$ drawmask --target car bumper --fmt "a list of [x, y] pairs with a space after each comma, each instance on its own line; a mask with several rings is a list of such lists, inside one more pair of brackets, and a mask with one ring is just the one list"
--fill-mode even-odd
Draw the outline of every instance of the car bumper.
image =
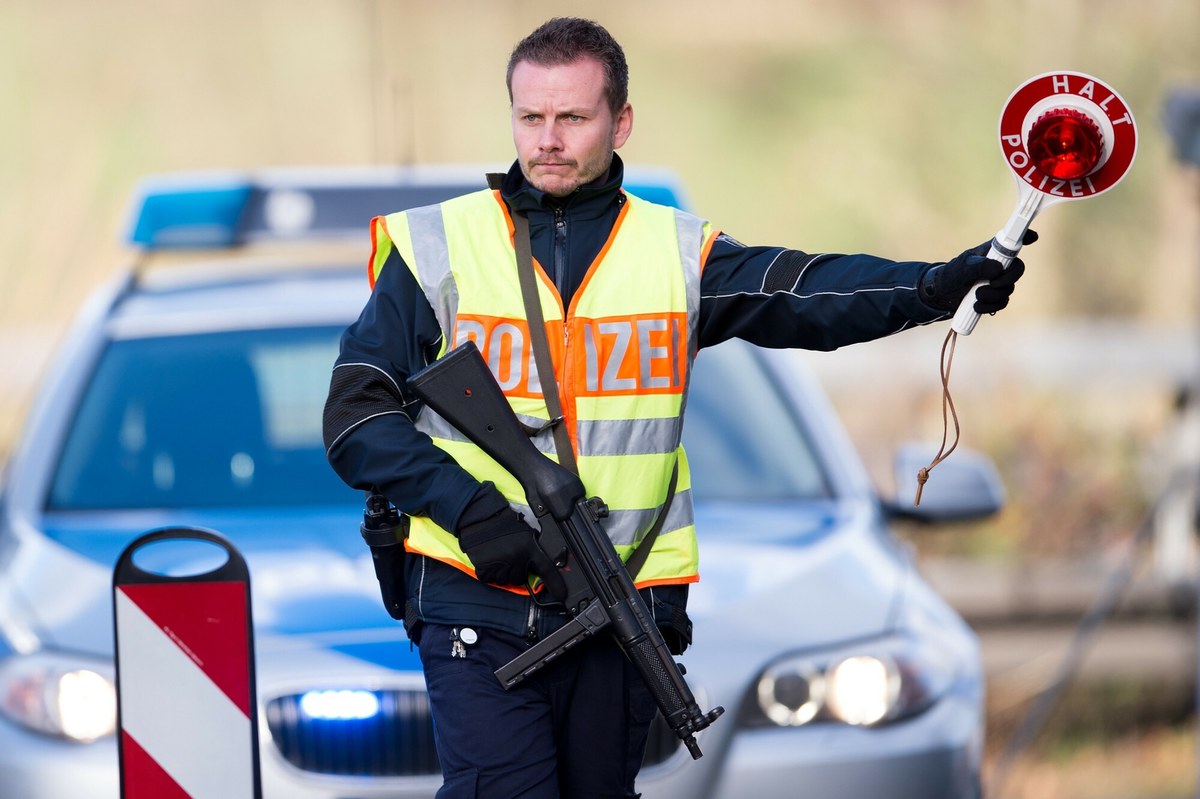
[[[805, 799], [859, 799], [865, 796], [887, 796], [892, 799], [974, 799], [978, 792], [978, 744], [968, 735], [956, 742], [931, 740], [925, 733], [939, 723], [932, 715], [883, 730], [838, 729], [812, 730], [741, 730], [724, 751], [705, 745], [707, 762], [693, 762], [682, 752], [662, 767], [647, 772], [639, 783], [646, 799], [739, 799], [748, 796], [764, 799], [795, 797], [800, 785]], [[85, 745], [72, 744], [22, 732], [0, 722], [0, 782], [6, 795], [35, 799], [87, 796], [93, 799], [118, 799], [116, 742], [111, 738]], [[264, 797], [295, 799], [429, 799], [441, 784], [438, 778], [402, 779], [363, 779], [327, 777], [299, 772], [283, 762], [269, 742], [264, 741], [261, 760]]]
[[[79, 797], [90, 799], [118, 799], [120, 778], [116, 740], [112, 736], [87, 744], [77, 744], [25, 731], [0, 719], [0, 796], [24, 799], [63, 799]], [[321, 776], [295, 770], [282, 759], [267, 736], [262, 736], [259, 759], [264, 799], [427, 799], [431, 799], [441, 784], [440, 777], [392, 779], [371, 779]]]
[[[731, 713], [700, 736], [705, 757], [693, 762], [683, 748], [663, 764], [644, 771], [637, 784], [646, 799], [783, 799], [801, 795], [809, 799], [860, 799], [865, 796], [886, 796], [890, 799], [976, 799], [978, 795], [982, 724], [979, 697], [950, 695], [916, 718], [875, 729], [820, 724], [802, 728], [738, 729]], [[75, 744], [27, 732], [0, 719], [0, 782], [4, 796], [39, 799], [86, 796], [90, 799], [119, 799], [118, 755], [114, 737], [87, 744]], [[325, 776], [299, 771], [282, 758], [264, 726], [260, 731], [260, 768], [265, 799], [430, 799], [440, 785], [440, 778], [360, 778]]]
[[115, 739], [110, 737], [88, 744], [79, 744], [28, 732], [0, 717], [0, 795], [25, 799], [63, 799], [67, 797], [88, 797], [92, 799], [117, 799], [119, 794], [117, 773], [118, 763]]

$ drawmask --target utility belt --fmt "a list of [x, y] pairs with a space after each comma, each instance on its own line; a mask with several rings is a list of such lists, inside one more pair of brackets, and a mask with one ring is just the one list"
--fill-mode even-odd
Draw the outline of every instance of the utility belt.
[[[405, 562], [407, 555], [404, 544], [409, 525], [408, 517], [400, 513], [382, 494], [370, 493], [367, 497], [360, 533], [370, 549], [384, 607], [393, 618], [404, 623], [410, 634], [416, 634], [421, 620], [414, 615], [406, 616], [406, 600]], [[662, 632], [672, 654], [681, 654], [692, 641], [692, 623], [686, 612], [688, 584], [658, 586], [640, 591], [652, 612], [656, 624]], [[459, 577], [475, 581], [451, 567], [445, 567]]]

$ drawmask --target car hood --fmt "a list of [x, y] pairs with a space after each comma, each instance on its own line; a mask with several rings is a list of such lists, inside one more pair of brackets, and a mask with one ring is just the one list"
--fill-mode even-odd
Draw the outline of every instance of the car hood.
[[[310, 508], [267, 513], [257, 509], [251, 512], [48, 514], [40, 528], [46, 538], [30, 546], [45, 550], [28, 556], [33, 571], [43, 574], [16, 587], [30, 617], [33, 634], [49, 646], [105, 656], [112, 654], [112, 584], [114, 567], [123, 550], [144, 531], [196, 527], [218, 533], [235, 547], [249, 566], [254, 629], [260, 654], [274, 647], [294, 647], [296, 638], [311, 638], [330, 648], [355, 649], [363, 659], [395, 661], [395, 657], [373, 651], [377, 644], [389, 644], [384, 650], [404, 649], [390, 645], [405, 639], [402, 627], [383, 610], [369, 551], [357, 532], [362, 513], [352, 508]], [[188, 564], [178, 564], [177, 571], [189, 574]], [[46, 574], [60, 575], [59, 579], [47, 579]]]
[[[112, 572], [121, 553], [141, 532], [168, 527], [199, 527], [218, 532], [235, 546], [249, 566], [257, 650], [260, 657], [302, 648], [326, 649], [389, 668], [420, 668], [405, 638], [402, 626], [383, 611], [369, 551], [358, 534], [359, 510], [333, 509], [176, 514], [50, 514], [43, 518], [44, 551], [32, 560], [35, 570], [56, 574], [60, 579], [23, 580], [16, 588], [32, 620], [32, 632], [47, 646], [103, 656], [112, 654]], [[875, 634], [887, 627], [902, 583], [903, 563], [869, 531], [871, 513], [842, 505], [713, 503], [697, 506], [697, 525], [701, 531], [702, 581], [693, 587], [688, 607], [700, 638], [777, 636], [779, 621], [803, 613], [803, 641], [818, 646]]]
[[782, 503], [774, 507], [758, 505], [750, 512], [733, 504], [707, 506], [697, 513], [698, 527], [721, 533], [703, 537], [701, 547], [701, 581], [692, 588], [688, 611], [697, 622], [697, 634], [727, 643], [771, 640], [783, 645], [791, 637], [807, 646], [820, 647], [877, 635], [889, 630], [896, 622], [910, 564], [893, 541], [883, 533], [876, 510], [868, 503]]

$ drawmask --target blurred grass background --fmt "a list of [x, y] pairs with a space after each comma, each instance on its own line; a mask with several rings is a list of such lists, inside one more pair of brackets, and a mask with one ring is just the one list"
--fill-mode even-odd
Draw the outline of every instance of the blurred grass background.
[[[503, 71], [511, 45], [546, 17], [568, 14], [596, 17], [623, 43], [631, 66], [635, 127], [625, 160], [673, 167], [684, 177], [697, 210], [743, 242], [784, 244], [811, 251], [869, 251], [901, 258], [943, 260], [991, 236], [1011, 212], [1016, 192], [997, 145], [996, 121], [1007, 94], [1028, 77], [1058, 68], [1092, 73], [1119, 90], [1138, 118], [1140, 152], [1127, 180], [1103, 197], [1054, 207], [1035, 222], [1043, 241], [1023, 255], [1030, 266], [1010, 309], [959, 344], [956, 391], [966, 443], [996, 458], [1009, 489], [1010, 507], [998, 520], [950, 535], [913, 538], [920, 550], [1009, 559], [1103, 551], [1127, 540], [1155, 489], [1155, 464], [1171, 428], [1171, 396], [1179, 381], [1194, 377], [1200, 274], [1200, 180], [1174, 161], [1161, 122], [1164, 99], [1175, 88], [1200, 85], [1200, 4], [1192, 0], [794, 0], [612, 0], [602, 5], [574, 0], [106, 0], [0, 0], [0, 451], [18, 434], [34, 380], [85, 296], [130, 256], [120, 243], [127, 197], [140, 175], [168, 170], [417, 162], [506, 163], [512, 154]], [[941, 435], [937, 329], [811, 358], [880, 483], [886, 486], [888, 453], [900, 440]], [[1188, 731], [1179, 725], [1110, 741], [1064, 733], [1042, 748], [1021, 796], [1134, 796], [1142, 789], [1070, 787], [1070, 774], [1092, 775], [1105, 762], [1125, 776], [1151, 771], [1174, 783], [1155, 796], [1186, 795], [1196, 768]]]

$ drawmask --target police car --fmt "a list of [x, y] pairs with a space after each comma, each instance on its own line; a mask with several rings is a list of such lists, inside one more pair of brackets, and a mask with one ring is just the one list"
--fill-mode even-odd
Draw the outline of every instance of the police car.
[[[430, 167], [174, 175], [147, 180], [138, 190], [128, 234], [137, 263], [90, 300], [53, 363], [6, 469], [0, 504], [0, 794], [25, 799], [118, 797], [112, 579], [120, 552], [145, 531], [181, 525], [216, 530], [243, 554], [251, 574], [262, 795], [279, 799], [431, 797], [441, 783], [420, 664], [400, 625], [382, 607], [368, 550], [359, 535], [364, 497], [340, 482], [323, 459], [321, 412], [340, 335], [368, 296], [366, 222], [377, 213], [434, 202], [484, 186], [483, 171]], [[898, 513], [918, 513], [927, 521], [972, 519], [997, 511], [1002, 496], [990, 465], [960, 453], [942, 465], [918, 509], [901, 510], [878, 497], [818, 386], [791, 355], [731, 342], [699, 354], [684, 434], [692, 466], [703, 580], [691, 591], [696, 644], [681, 658], [700, 704], [728, 712], [699, 736], [705, 757], [694, 761], [664, 725], [655, 728], [638, 787], [648, 799], [715, 797], [972, 797], [978, 795], [983, 729], [983, 680], [977, 638], [920, 577], [886, 525]], [[667, 173], [629, 168], [629, 191], [659, 202], [681, 204], [678, 183]]]

